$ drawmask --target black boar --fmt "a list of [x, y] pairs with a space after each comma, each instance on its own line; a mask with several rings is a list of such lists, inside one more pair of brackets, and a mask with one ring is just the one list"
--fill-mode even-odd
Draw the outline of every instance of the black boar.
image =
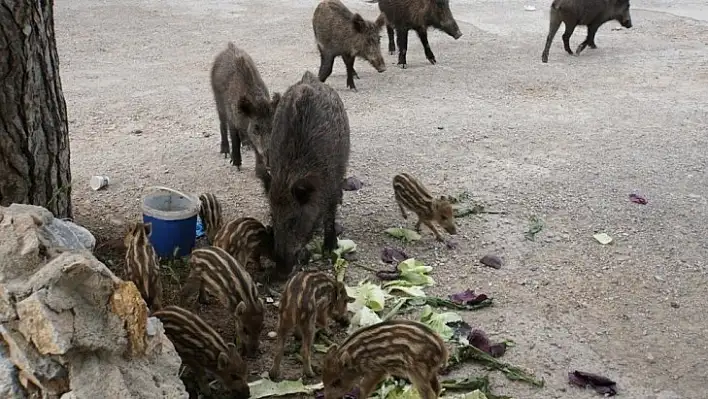
[[242, 140], [247, 137], [249, 142], [253, 145], [256, 158], [256, 174], [260, 176], [266, 172], [267, 158], [265, 151], [269, 137], [272, 124], [272, 116], [280, 97], [280, 93], [274, 93], [272, 100], [267, 89], [252, 58], [243, 50], [229, 42], [227, 48], [216, 57], [211, 70], [211, 83], [220, 123], [221, 143], [221, 153], [227, 154], [229, 150], [229, 141], [227, 135], [231, 137], [231, 163], [240, 170], [242, 164], [240, 148]]
[[386, 27], [389, 44], [389, 51], [391, 55], [395, 54], [396, 48], [394, 41], [394, 28], [399, 50], [398, 63], [402, 68], [406, 67], [406, 58], [409, 30], [415, 30], [424, 48], [426, 58], [433, 64], [437, 62], [428, 42], [427, 33], [428, 26], [443, 31], [456, 40], [460, 38], [462, 34], [453, 16], [449, 6], [449, 0], [378, 0], [378, 7], [386, 19]]
[[350, 149], [350, 128], [349, 121], [343, 102], [335, 90], [323, 83], [310, 71], [306, 71], [300, 81], [291, 86], [283, 95], [275, 112], [270, 147], [270, 174], [264, 184], [267, 188], [273, 224], [274, 256], [277, 272], [281, 276], [290, 274], [301, 251], [311, 238], [319, 223], [323, 221], [324, 233], [324, 249], [331, 251], [337, 247], [337, 239], [335, 231], [335, 216], [342, 197], [342, 184], [348, 165]]
[[572, 56], [573, 52], [570, 47], [569, 40], [577, 26], [587, 26], [587, 37], [576, 49], [577, 56], [588, 46], [593, 49], [597, 47], [594, 41], [596, 32], [603, 24], [612, 20], [617, 20], [624, 28], [631, 28], [632, 24], [629, 10], [630, 6], [629, 0], [554, 0], [551, 5], [550, 12], [549, 30], [542, 56], [542, 62], [547, 63], [551, 44], [562, 22], [565, 24], [565, 31], [562, 37], [565, 51]]
[[359, 13], [352, 13], [340, 0], [323, 0], [317, 6], [314, 12], [312, 23], [314, 33], [320, 55], [319, 81], [324, 82], [330, 76], [335, 58], [341, 56], [347, 70], [347, 87], [356, 91], [353, 77], [360, 78], [354, 69], [355, 58], [360, 57], [366, 60], [379, 72], [385, 72], [386, 66], [380, 49], [380, 32], [386, 22], [381, 14], [375, 22], [366, 21]]

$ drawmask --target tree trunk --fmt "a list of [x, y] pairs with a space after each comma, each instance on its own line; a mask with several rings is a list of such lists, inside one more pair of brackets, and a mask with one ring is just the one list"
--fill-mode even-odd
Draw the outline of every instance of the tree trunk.
[[53, 0], [0, 0], [0, 104], [0, 205], [7, 206], [12, 203], [32, 204], [45, 207], [57, 217], [72, 217], [70, 155], [66, 106], [61, 85], [53, 19]]

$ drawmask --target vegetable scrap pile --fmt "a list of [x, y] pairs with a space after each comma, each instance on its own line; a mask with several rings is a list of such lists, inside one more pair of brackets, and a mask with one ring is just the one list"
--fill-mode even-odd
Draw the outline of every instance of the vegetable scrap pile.
[[[426, 295], [425, 289], [436, 284], [430, 274], [433, 268], [397, 249], [386, 247], [381, 252], [381, 260], [393, 266], [390, 270], [377, 271], [376, 275], [382, 283], [376, 283], [366, 279], [346, 288], [348, 295], [355, 300], [347, 305], [352, 315], [347, 333], [351, 334], [357, 329], [389, 319], [399, 314], [421, 310], [417, 319], [429, 326], [453, 346], [447, 372], [465, 362], [473, 361], [484, 365], [487, 369], [503, 371], [512, 380], [524, 381], [540, 387], [545, 383], [517, 367], [497, 360], [513, 342], [492, 343], [482, 330], [472, 328], [460, 315], [452, 311], [437, 312], [436, 307], [457, 310], [476, 310], [492, 305], [492, 298], [469, 290], [443, 298]], [[508, 397], [495, 395], [490, 392], [488, 378], [480, 377], [441, 381], [446, 397], [470, 399], [503, 399]], [[323, 395], [321, 384], [305, 385], [300, 380], [275, 382], [264, 379], [249, 384], [253, 398], [288, 395], [294, 393]], [[417, 390], [405, 380], [392, 377], [380, 383], [374, 395], [380, 399], [420, 399]], [[338, 247], [331, 256], [337, 281], [344, 281], [348, 262], [357, 247], [352, 240], [338, 240]], [[417, 239], [408, 229], [388, 229], [387, 233], [409, 241]], [[316, 259], [322, 259], [321, 244], [315, 243], [307, 247]], [[314, 351], [326, 352], [332, 343], [327, 341], [326, 345], [315, 343]], [[357, 399], [358, 387], [347, 395], [347, 399]], [[468, 391], [463, 394], [452, 394], [451, 391]]]

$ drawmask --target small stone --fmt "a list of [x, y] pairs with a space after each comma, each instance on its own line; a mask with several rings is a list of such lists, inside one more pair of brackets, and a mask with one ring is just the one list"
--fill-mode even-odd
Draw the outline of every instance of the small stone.
[[274, 299], [271, 297], [266, 297], [266, 303], [269, 304], [274, 304]]
[[657, 275], [656, 276], [655, 274], [654, 279], [659, 282], [663, 282], [664, 280], [661, 276]]
[[674, 301], [673, 300], [670, 304], [671, 307], [677, 309], [680, 307], [680, 304]]
[[653, 355], [650, 353], [648, 353], [646, 357], [648, 362], [652, 364], [656, 363], [655, 362], [655, 359]]
[[271, 339], [273, 339], [277, 337], [277, 333], [275, 331], [271, 331], [267, 333], [267, 336]]
[[480, 263], [481, 263], [486, 266], [496, 269], [500, 269], [502, 266], [502, 260], [497, 256], [493, 254], [488, 254], [486, 255], [480, 259]]

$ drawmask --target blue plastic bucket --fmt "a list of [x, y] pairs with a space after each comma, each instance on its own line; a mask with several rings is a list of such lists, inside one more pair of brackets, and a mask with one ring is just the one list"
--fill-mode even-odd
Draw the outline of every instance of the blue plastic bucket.
[[195, 236], [196, 224], [200, 203], [198, 199], [184, 194], [178, 191], [164, 187], [151, 187], [162, 191], [149, 194], [144, 197], [142, 205], [143, 219], [144, 223], [152, 223], [152, 229], [150, 240], [157, 254], [161, 258], [183, 257], [190, 254], [195, 245]]

